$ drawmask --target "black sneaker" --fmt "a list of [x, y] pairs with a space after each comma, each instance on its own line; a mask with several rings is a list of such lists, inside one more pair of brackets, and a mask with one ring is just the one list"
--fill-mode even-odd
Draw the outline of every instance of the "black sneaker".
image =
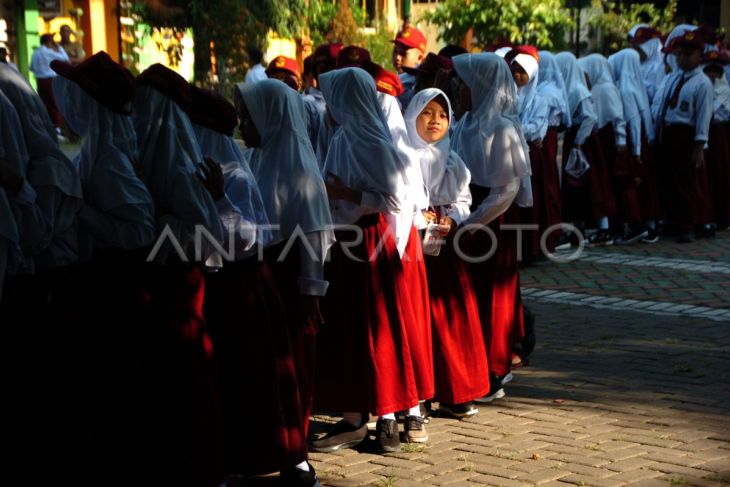
[[657, 229], [649, 229], [648, 232], [647, 236], [641, 239], [641, 243], [653, 244], [658, 242], [659, 240], [659, 233]]
[[510, 376], [508, 380], [512, 380], [511, 373], [504, 376], [497, 376], [490, 373], [490, 391], [484, 396], [480, 398], [475, 399], [474, 402], [486, 404], [492, 402], [493, 400], [503, 398], [506, 394], [503, 388], [503, 378]]
[[341, 420], [322, 438], [312, 441], [310, 445], [310, 450], [316, 452], [327, 453], [339, 450], [345, 448], [352, 448], [362, 442], [367, 436], [368, 429], [366, 423], [359, 427], [354, 426], [348, 422]]
[[315, 470], [311, 464], [307, 463], [310, 470], [306, 471], [296, 468], [292, 468], [282, 471], [280, 474], [281, 485], [288, 487], [321, 487], [321, 484], [317, 478]]
[[471, 402], [465, 402], [467, 403], [453, 404], [443, 403], [439, 403], [439, 410], [457, 419], [461, 419], [467, 417], [475, 415], [479, 412], [478, 408]]
[[405, 436], [408, 443], [423, 443], [427, 442], [429, 437], [425, 427], [425, 421], [423, 417], [419, 416], [409, 415], [406, 419], [404, 425]]
[[609, 230], [605, 230], [599, 229], [586, 239], [586, 244], [589, 246], [609, 246], [613, 244], [613, 238], [612, 238]]
[[647, 237], [648, 237], [649, 233], [643, 225], [630, 225], [629, 227], [622, 237], [619, 237], [614, 240], [615, 245], [629, 245], [637, 242]]
[[400, 440], [397, 422], [391, 419], [387, 419], [380, 417], [376, 424], [376, 438], [377, 448], [380, 452], [387, 453], [391, 453], [400, 451]]
[[555, 250], [557, 251], [570, 250], [572, 245], [571, 238], [571, 234], [563, 233], [556, 242], [555, 246]]

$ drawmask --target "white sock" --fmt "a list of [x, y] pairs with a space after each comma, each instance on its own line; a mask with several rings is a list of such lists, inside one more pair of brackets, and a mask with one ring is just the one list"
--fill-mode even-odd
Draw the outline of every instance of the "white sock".
[[310, 469], [309, 465], [307, 461], [305, 461], [298, 464], [297, 464], [295, 468], [306, 472], [310, 471]]
[[408, 416], [415, 416], [422, 417], [421, 410], [419, 405], [416, 405], [416, 406], [409, 408]]
[[395, 413], [389, 413], [387, 414], [381, 415], [380, 417], [384, 419], [396, 420], [395, 415]]
[[348, 423], [357, 428], [361, 427], [363, 419], [362, 418], [362, 414], [358, 412], [344, 412], [343, 415], [343, 419]]
[[598, 224], [598, 228], [601, 230], [608, 230], [609, 228], [609, 222], [608, 217], [603, 217], [599, 219]]

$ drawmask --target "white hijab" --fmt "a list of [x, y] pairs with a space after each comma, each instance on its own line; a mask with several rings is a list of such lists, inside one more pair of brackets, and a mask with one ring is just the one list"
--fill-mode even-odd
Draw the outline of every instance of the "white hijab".
[[642, 79], [642, 75], [640, 67], [640, 56], [635, 50], [630, 48], [619, 51], [607, 58], [623, 100], [624, 116], [627, 121], [640, 116], [645, 135], [651, 140], [654, 134], [651, 106]]
[[[686, 32], [695, 30], [699, 27], [691, 24], [680, 24], [673, 29], [667, 37], [664, 44], [664, 48], [668, 48], [674, 39], [682, 36]], [[670, 66], [673, 73], [678, 71], [679, 69], [676, 59], [676, 56], [670, 52], [666, 55], [667, 62]]]
[[18, 72], [6, 64], [0, 63], [0, 89], [14, 106], [19, 118], [22, 128], [21, 132], [25, 142], [29, 155], [28, 179], [33, 187], [48, 186], [56, 187], [64, 194], [77, 200], [76, 204], [80, 208], [83, 198], [80, 178], [74, 165], [59, 147], [55, 130], [43, 102], [24, 77]]
[[539, 68], [540, 74], [537, 88], [539, 95], [547, 99], [551, 108], [559, 110], [562, 115], [562, 124], [567, 127], [571, 127], [571, 112], [568, 100], [568, 96], [564, 80], [553, 54], [547, 51], [539, 51]]
[[[663, 45], [661, 39], [655, 37], [643, 43], [638, 46], [644, 53], [646, 57], [643, 62], [640, 62], [640, 66], [643, 82], [648, 96], [651, 98], [658, 88], [659, 81], [665, 76], [664, 63], [664, 54], [662, 50]], [[630, 39], [634, 37], [639, 28], [647, 28], [651, 26], [642, 23], [634, 26], [629, 32]]]
[[298, 226], [303, 233], [323, 232], [322, 249], [325, 254], [334, 241], [334, 234], [326, 190], [306, 129], [305, 110], [300, 95], [279, 80], [269, 79], [252, 84], [240, 83], [236, 85], [236, 94], [244, 103], [261, 138], [261, 147], [255, 148], [250, 159], [250, 167], [260, 189], [267, 215], [271, 223], [281, 227], [273, 232], [272, 245], [291, 237]]
[[433, 206], [443, 206], [453, 204], [459, 200], [460, 195], [469, 194], [468, 201], [464, 201], [467, 205], [471, 203], [471, 197], [469, 191], [469, 186], [471, 175], [463, 160], [450, 148], [450, 139], [447, 130], [446, 137], [434, 143], [428, 143], [421, 138], [417, 131], [416, 124], [417, 119], [428, 103], [441, 95], [447, 102], [449, 119], [451, 119], [451, 106], [447, 96], [441, 90], [434, 88], [428, 88], [416, 93], [405, 113], [405, 121], [408, 131], [410, 145], [418, 160], [428, 192], [428, 203]]
[[597, 128], [600, 129], [609, 123], [615, 124], [625, 120], [621, 95], [614, 81], [610, 66], [606, 58], [599, 54], [592, 54], [578, 60], [578, 64], [587, 75], [592, 86], [591, 91], [597, 117]]
[[539, 81], [539, 66], [538, 61], [532, 56], [525, 54], [518, 54], [513, 61], [520, 65], [526, 72], [529, 80], [527, 85], [518, 89], [518, 109], [520, 114], [520, 118], [523, 124], [533, 119], [535, 115], [535, 111], [539, 107], [535, 104]]
[[719, 110], [723, 107], [728, 112], [730, 112], [730, 84], [725, 76], [721, 76], [721, 77], [713, 81], [713, 89], [714, 93], [713, 104], [713, 113]]
[[[208, 192], [198, 180], [203, 160], [189, 117], [173, 100], [154, 88], [137, 83], [134, 101], [134, 126], [138, 139], [139, 161], [147, 179], [147, 184], [158, 208], [157, 212], [163, 215], [169, 214], [183, 224], [182, 231], [190, 232], [192, 225], [202, 225], [219, 242], [223, 241], [224, 231], [214, 202]], [[184, 248], [191, 242], [181, 242]], [[165, 259], [165, 254], [160, 254], [161, 259]], [[205, 260], [209, 255], [201, 255]]]
[[591, 93], [586, 84], [583, 72], [580, 68], [574, 55], [569, 52], [561, 52], [555, 56], [555, 60], [559, 68], [564, 81], [566, 90], [568, 95], [568, 101], [572, 118], [576, 115], [580, 103], [586, 99], [591, 98]]
[[[494, 188], [506, 186], [516, 178], [529, 178], [531, 171], [528, 156], [529, 150], [522, 131], [517, 109], [517, 91], [510, 69], [501, 57], [492, 53], [462, 54], [452, 58], [458, 75], [470, 89], [472, 94], [472, 109], [461, 118], [452, 135], [452, 145], [457, 154], [464, 160], [472, 174], [473, 183], [488, 188]], [[519, 139], [520, 148], [524, 154], [518, 158], [515, 153], [505, 153], [494, 151], [491, 142], [497, 129], [506, 123], [513, 126]]]
[[[265, 229], [269, 222], [262, 196], [255, 178], [243, 153], [232, 137], [200, 125], [192, 124], [203, 155], [212, 159], [221, 165], [226, 189], [226, 194], [235, 208], [246, 221], [253, 223], [257, 226], [257, 243], [265, 247], [272, 238], [271, 230]], [[235, 190], [231, 191], [227, 188], [234, 183], [236, 186]]]

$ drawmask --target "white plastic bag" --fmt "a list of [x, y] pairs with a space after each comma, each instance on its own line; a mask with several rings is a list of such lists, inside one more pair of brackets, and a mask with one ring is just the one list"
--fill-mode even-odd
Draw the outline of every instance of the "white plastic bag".
[[565, 172], [572, 177], [579, 180], [590, 168], [590, 166], [585, 155], [582, 150], [573, 147], [570, 152], [568, 160], [565, 167]]

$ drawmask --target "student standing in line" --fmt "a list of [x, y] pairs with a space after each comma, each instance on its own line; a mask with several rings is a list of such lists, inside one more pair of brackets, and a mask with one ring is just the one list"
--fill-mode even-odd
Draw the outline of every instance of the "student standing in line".
[[513, 345], [522, 335], [522, 307], [519, 301], [519, 276], [517, 256], [516, 232], [501, 229], [501, 223], [517, 223], [516, 209], [507, 215], [513, 205], [528, 206], [532, 204], [529, 151], [519, 120], [517, 88], [507, 63], [498, 55], [492, 53], [459, 55], [452, 59], [460, 81], [460, 105], [469, 110], [458, 123], [452, 135], [452, 148], [465, 162], [471, 173], [472, 212], [462, 225], [487, 225], [496, 237], [496, 244], [483, 229], [472, 228], [470, 238], [463, 245], [469, 249], [468, 254], [477, 261], [469, 266], [478, 303], [490, 370], [490, 392], [476, 402], [489, 402], [505, 396], [503, 386], [512, 379], [511, 370]]
[[629, 43], [634, 50], [636, 50], [640, 57], [641, 80], [644, 85], [646, 93], [650, 102], [653, 98], [662, 81], [666, 75], [664, 63], [664, 56], [661, 32], [645, 24], [638, 24], [631, 29], [628, 34]]
[[435, 88], [427, 88], [415, 94], [405, 114], [410, 145], [421, 170], [427, 190], [428, 204], [422, 210], [429, 223], [439, 226], [436, 237], [444, 239], [437, 256], [433, 251], [426, 255], [433, 335], [435, 390], [440, 410], [456, 418], [471, 416], [478, 412], [472, 401], [487, 394], [489, 390], [489, 370], [477, 303], [467, 264], [456, 255], [453, 242], [457, 226], [469, 216], [472, 196], [469, 190], [470, 173], [463, 161], [450, 147], [448, 132], [451, 119], [451, 108], [445, 93]]

